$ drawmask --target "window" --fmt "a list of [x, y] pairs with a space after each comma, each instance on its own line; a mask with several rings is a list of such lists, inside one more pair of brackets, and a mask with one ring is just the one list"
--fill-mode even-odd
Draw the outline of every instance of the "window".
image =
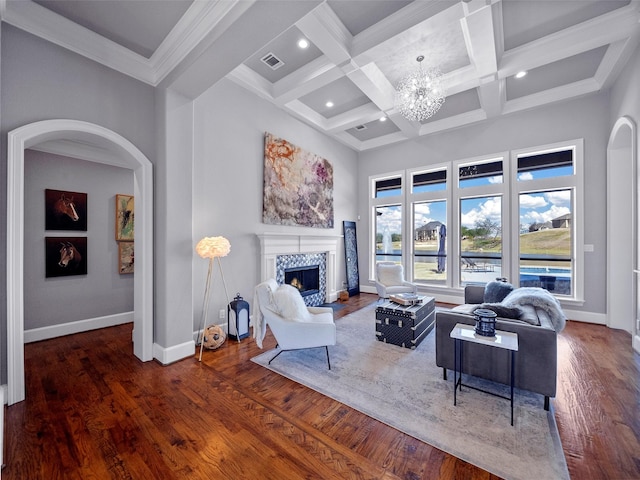
[[573, 296], [575, 263], [573, 253], [576, 249], [574, 213], [575, 195], [575, 164], [573, 147], [559, 150], [530, 154], [521, 154], [517, 156], [518, 199], [520, 234], [518, 240], [518, 273], [520, 286], [542, 287], [555, 294]]
[[583, 296], [583, 175], [582, 171], [583, 147], [582, 139], [569, 142], [442, 163], [370, 178], [371, 236], [372, 240], [370, 278], [374, 277], [375, 261], [390, 260], [401, 263], [405, 268], [405, 277], [417, 283], [424, 290], [439, 288], [457, 289], [469, 283], [485, 283], [502, 276], [515, 285], [544, 287], [553, 293], [568, 299], [581, 300]]
[[422, 173], [417, 173], [413, 175], [412, 188], [412, 193], [439, 192], [446, 190], [446, 186], [447, 174], [446, 170], [437, 170], [439, 171], [434, 171]]
[[503, 247], [503, 223], [504, 209], [503, 198], [505, 198], [507, 185], [503, 180], [509, 169], [504, 160], [506, 156], [479, 158], [472, 161], [465, 161], [457, 163], [458, 181], [459, 188], [454, 194], [458, 201], [459, 258], [458, 262], [460, 285], [471, 283], [485, 283], [502, 275]]
[[459, 174], [459, 188], [465, 188], [496, 184], [503, 182], [503, 164], [502, 159], [467, 165], [461, 165], [458, 170]]
[[402, 254], [402, 205], [389, 205], [376, 208], [376, 261], [400, 261]]
[[371, 190], [370, 203], [372, 219], [372, 230], [373, 244], [370, 269], [370, 279], [375, 277], [375, 263], [379, 261], [386, 261], [403, 262], [403, 191], [402, 172], [384, 177], [371, 179]]
[[413, 218], [409, 228], [413, 241], [411, 248], [413, 259], [410, 271], [414, 282], [428, 284], [446, 285], [449, 271], [447, 264], [447, 235], [448, 197], [450, 189], [447, 182], [450, 167], [446, 166], [434, 166], [428, 170], [417, 170], [409, 172], [411, 191], [409, 198], [411, 204]]
[[486, 197], [467, 198], [460, 200], [460, 276], [462, 284], [479, 282], [484, 283], [495, 276], [495, 272], [501, 272], [502, 246], [502, 197], [498, 196]]
[[447, 279], [446, 256], [446, 201], [436, 201], [434, 202], [417, 202], [413, 204], [414, 214], [414, 243], [413, 248], [414, 256], [413, 275], [414, 281], [422, 281], [426, 283], [444, 283]]
[[527, 155], [519, 156], [517, 160], [518, 181], [527, 181], [535, 179], [573, 175], [574, 171], [573, 164], [573, 150], [563, 150], [565, 151], [552, 152], [544, 154]]
[[401, 195], [401, 178], [399, 177], [394, 178], [379, 180], [375, 182], [375, 197], [378, 198], [397, 196]]

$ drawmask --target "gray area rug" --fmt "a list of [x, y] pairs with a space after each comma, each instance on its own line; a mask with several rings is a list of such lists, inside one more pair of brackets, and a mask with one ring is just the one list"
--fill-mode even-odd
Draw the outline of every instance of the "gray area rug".
[[[269, 366], [268, 361], [276, 352], [271, 350], [251, 359], [256, 363], [347, 405], [422, 441], [506, 479], [569, 479], [568, 472], [552, 409], [547, 413], [543, 408], [543, 396], [516, 389], [513, 426], [510, 425], [509, 401], [467, 388], [458, 394], [458, 405], [453, 407], [453, 373], [449, 374], [447, 382], [443, 380], [442, 369], [435, 365], [435, 335], [432, 331], [415, 351], [380, 342], [375, 338], [375, 304], [336, 321], [338, 345], [329, 347], [332, 370], [327, 370], [325, 348], [284, 352]], [[508, 389], [492, 383], [479, 381], [477, 385], [508, 396]], [[464, 382], [471, 384], [475, 380], [465, 377]]]

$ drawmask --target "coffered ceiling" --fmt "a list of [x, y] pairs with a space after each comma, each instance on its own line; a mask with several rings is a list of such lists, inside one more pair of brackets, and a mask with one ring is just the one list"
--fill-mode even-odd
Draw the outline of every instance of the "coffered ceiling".
[[[374, 148], [597, 92], [611, 85], [638, 44], [640, 33], [640, 5], [638, 0], [471, 0], [467, 1], [341, 0], [210, 0], [0, 0], [2, 20], [152, 85], [174, 89], [194, 99], [223, 76], [358, 151]], [[434, 116], [423, 122], [409, 122], [394, 107], [394, 88], [402, 77], [416, 67], [416, 56], [425, 55], [425, 63], [440, 67], [447, 91], [446, 103]], [[297, 46], [300, 39], [308, 40], [307, 48]], [[521, 79], [514, 78], [520, 70], [528, 73]], [[264, 57], [281, 65], [269, 66]]]

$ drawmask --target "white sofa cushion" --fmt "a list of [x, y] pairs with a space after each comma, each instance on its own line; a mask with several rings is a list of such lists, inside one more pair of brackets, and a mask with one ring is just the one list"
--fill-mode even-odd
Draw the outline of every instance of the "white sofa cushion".
[[273, 295], [274, 304], [280, 315], [285, 319], [291, 321], [309, 321], [311, 316], [298, 289], [288, 284], [284, 284], [279, 286]]
[[404, 280], [403, 269], [402, 265], [398, 264], [388, 265], [381, 264], [377, 266], [378, 272], [378, 281], [386, 286], [393, 286], [402, 285]]

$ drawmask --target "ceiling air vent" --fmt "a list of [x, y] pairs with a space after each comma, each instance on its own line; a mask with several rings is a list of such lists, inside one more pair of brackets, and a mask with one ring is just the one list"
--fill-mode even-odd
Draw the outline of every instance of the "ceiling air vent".
[[272, 53], [271, 52], [267, 54], [260, 60], [272, 69], [275, 70], [279, 68], [284, 65], [284, 62], [278, 58]]
[[359, 125], [355, 127], [354, 126], [355, 130], [360, 131], [367, 129], [366, 125]]

